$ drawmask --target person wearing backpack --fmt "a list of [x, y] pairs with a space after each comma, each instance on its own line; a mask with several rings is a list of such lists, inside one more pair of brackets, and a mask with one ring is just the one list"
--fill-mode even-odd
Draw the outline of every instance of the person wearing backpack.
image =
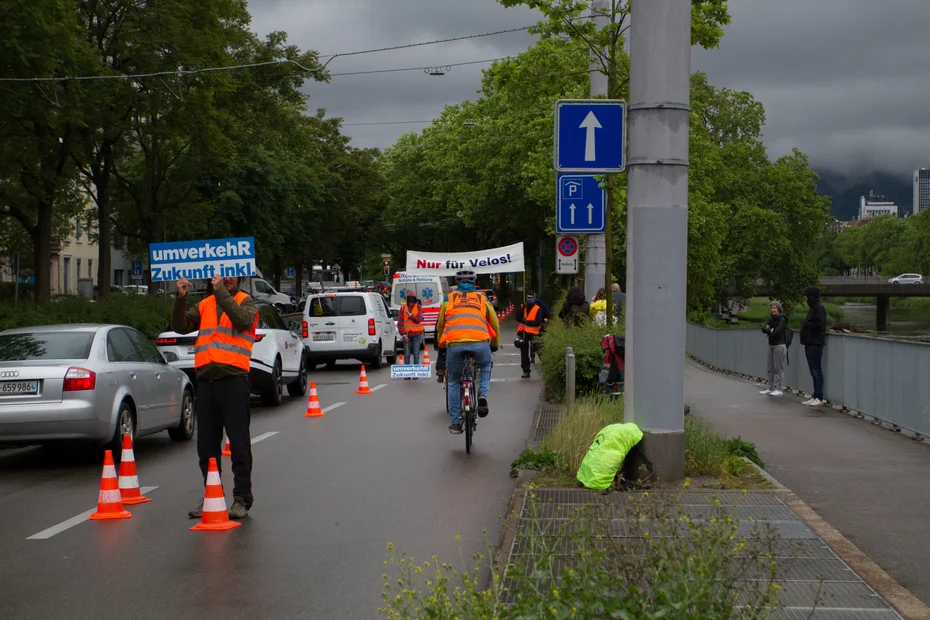
[[782, 396], [785, 382], [785, 374], [784, 369], [787, 359], [787, 335], [789, 330], [782, 306], [779, 301], [773, 301], [770, 306], [771, 315], [762, 330], [768, 337], [767, 367], [768, 379], [768, 388], [760, 392], [762, 395]]
[[805, 353], [813, 382], [814, 392], [812, 398], [802, 404], [813, 407], [819, 407], [825, 405], [824, 394], [824, 376], [822, 366], [823, 351], [826, 343], [827, 318], [826, 309], [820, 300], [821, 292], [819, 288], [811, 286], [803, 290], [803, 294], [809, 306], [809, 310], [801, 329], [800, 342], [805, 348]]

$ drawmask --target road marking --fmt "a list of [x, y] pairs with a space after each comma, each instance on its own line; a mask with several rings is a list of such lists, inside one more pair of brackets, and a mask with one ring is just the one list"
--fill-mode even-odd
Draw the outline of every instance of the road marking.
[[518, 353], [497, 353], [494, 355], [513, 356], [518, 356], [522, 354]]
[[518, 366], [521, 364], [519, 363], [497, 363], [493, 365], [496, 366]]
[[[46, 540], [77, 525], [89, 519], [90, 515], [94, 513], [98, 509], [94, 508], [87, 511], [40, 532], [31, 536], [27, 537], [27, 540]], [[141, 487], [140, 492], [144, 495], [158, 488], [158, 486]]]
[[345, 402], [337, 402], [323, 409], [322, 410], [323, 413], [327, 413], [330, 411], [342, 406], [346, 404]]
[[278, 432], [268, 432], [263, 434], [253, 438], [252, 437], [251, 444], [254, 445], [259, 442], [278, 434]]
[[371, 393], [372, 392], [374, 392], [382, 388], [387, 386], [387, 384], [381, 384], [370, 388]]

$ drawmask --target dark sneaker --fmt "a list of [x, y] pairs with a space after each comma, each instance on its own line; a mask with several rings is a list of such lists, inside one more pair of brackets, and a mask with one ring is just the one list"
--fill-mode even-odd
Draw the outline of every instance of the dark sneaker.
[[248, 516], [249, 509], [245, 505], [243, 500], [239, 498], [234, 498], [234, 502], [227, 512], [230, 519], [242, 519]]
[[522, 378], [530, 378], [530, 376], [531, 376], [529, 371], [525, 371], [522, 375]]
[[196, 508], [188, 512], [188, 514], [190, 519], [198, 519], [202, 518], [202, 512], [204, 501], [205, 500], [201, 499]]
[[483, 395], [479, 395], [478, 400], [478, 404], [477, 413], [479, 418], [483, 418], [487, 416], [489, 412], [488, 401], [487, 397]]
[[403, 379], [406, 381], [408, 381], [412, 379], [408, 377]]
[[463, 427], [462, 423], [452, 423], [448, 428], [451, 434], [459, 434], [463, 433]]

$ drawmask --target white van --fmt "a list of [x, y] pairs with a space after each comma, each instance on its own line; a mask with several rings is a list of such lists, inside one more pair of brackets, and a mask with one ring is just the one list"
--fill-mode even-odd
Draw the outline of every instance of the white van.
[[390, 301], [391, 309], [399, 311], [400, 307], [405, 304], [408, 291], [413, 291], [421, 303], [423, 314], [424, 336], [427, 341], [434, 338], [437, 324], [442, 303], [448, 296], [450, 289], [447, 278], [443, 276], [423, 275], [409, 275], [403, 272], [397, 272], [394, 276]]
[[320, 362], [333, 366], [337, 360], [354, 359], [379, 369], [386, 357], [387, 364], [394, 364], [396, 357], [395, 351], [396, 327], [384, 297], [377, 292], [338, 292], [309, 294], [303, 313], [302, 336], [307, 356], [307, 368], [312, 371]]

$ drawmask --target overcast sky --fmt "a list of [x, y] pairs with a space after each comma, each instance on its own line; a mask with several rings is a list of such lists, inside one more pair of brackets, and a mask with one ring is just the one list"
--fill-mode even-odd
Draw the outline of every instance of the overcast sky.
[[[732, 20], [719, 50], [693, 52], [693, 69], [706, 71], [713, 84], [749, 91], [765, 106], [768, 120], [764, 137], [773, 158], [797, 147], [809, 155], [814, 166], [855, 174], [876, 169], [903, 175], [918, 167], [930, 167], [930, 0], [730, 0]], [[534, 23], [538, 16], [525, 9], [504, 9], [493, 0], [249, 0], [254, 30], [262, 35], [274, 30], [287, 31], [291, 43], [326, 54], [383, 47], [521, 27]], [[428, 76], [420, 70], [376, 75], [335, 76], [329, 84], [309, 84], [310, 109], [325, 108], [330, 115], [342, 117], [355, 146], [388, 148], [404, 131], [421, 129], [425, 124], [360, 125], [401, 121], [427, 121], [438, 115], [445, 104], [475, 98], [485, 63], [453, 68], [441, 77]], [[445, 65], [498, 58], [523, 51], [533, 40], [521, 32], [376, 54], [337, 58], [328, 66], [332, 73]]]

